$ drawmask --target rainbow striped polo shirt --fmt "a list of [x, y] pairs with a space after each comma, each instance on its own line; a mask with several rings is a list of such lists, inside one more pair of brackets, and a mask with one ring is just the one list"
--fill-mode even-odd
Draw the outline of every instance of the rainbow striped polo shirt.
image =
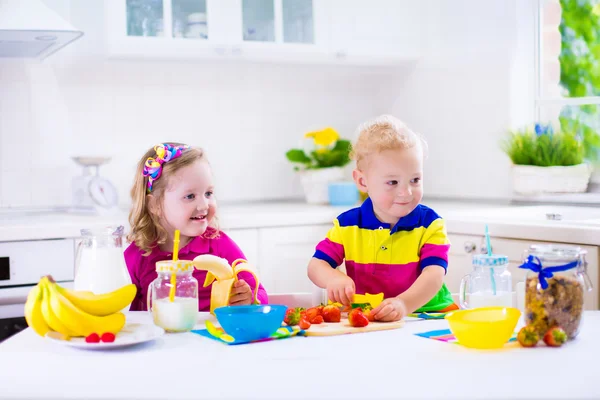
[[[357, 294], [375, 294], [383, 292], [385, 297], [394, 297], [404, 292], [416, 281], [422, 270], [428, 266], [437, 265], [447, 269], [450, 243], [446, 231], [444, 220], [433, 210], [423, 205], [419, 205], [410, 213], [398, 221], [393, 227], [388, 224], [380, 222], [375, 215], [371, 199], [367, 198], [361, 206], [342, 213], [334, 221], [334, 226], [327, 232], [327, 237], [318, 244], [313, 257], [326, 261], [335, 269], [345, 261], [346, 272], [354, 281]], [[444, 283], [438, 294], [417, 311], [438, 311], [454, 304], [450, 293]]]

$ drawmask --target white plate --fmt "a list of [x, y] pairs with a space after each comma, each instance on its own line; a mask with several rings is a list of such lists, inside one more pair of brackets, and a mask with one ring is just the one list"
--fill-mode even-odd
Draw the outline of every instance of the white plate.
[[52, 337], [47, 335], [46, 338], [54, 342], [73, 347], [94, 350], [98, 350], [118, 348], [129, 346], [157, 339], [165, 333], [164, 329], [152, 324], [127, 323], [121, 331], [117, 334], [114, 342], [108, 343], [103, 342], [95, 343], [86, 343], [85, 338], [81, 337], [72, 338], [68, 341]]

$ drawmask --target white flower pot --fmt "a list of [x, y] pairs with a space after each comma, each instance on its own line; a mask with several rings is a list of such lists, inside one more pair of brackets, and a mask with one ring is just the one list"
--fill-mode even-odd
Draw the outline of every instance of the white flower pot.
[[303, 188], [306, 200], [310, 204], [329, 204], [328, 189], [328, 184], [331, 182], [340, 181], [344, 179], [344, 168], [338, 167], [326, 168], [300, 171], [300, 178]]
[[592, 169], [590, 165], [586, 164], [581, 164], [572, 166], [558, 166], [544, 167], [521, 165], [513, 165], [512, 170], [513, 184], [513, 188], [516, 193], [528, 195], [534, 194], [553, 193], [578, 193], [586, 191], [591, 177]]

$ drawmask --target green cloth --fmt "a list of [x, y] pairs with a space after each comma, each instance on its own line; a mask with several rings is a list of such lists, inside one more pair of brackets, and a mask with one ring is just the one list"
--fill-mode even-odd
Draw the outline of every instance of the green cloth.
[[444, 283], [441, 288], [433, 298], [427, 303], [423, 306], [416, 310], [415, 312], [428, 312], [439, 311], [444, 309], [454, 303], [452, 295]]

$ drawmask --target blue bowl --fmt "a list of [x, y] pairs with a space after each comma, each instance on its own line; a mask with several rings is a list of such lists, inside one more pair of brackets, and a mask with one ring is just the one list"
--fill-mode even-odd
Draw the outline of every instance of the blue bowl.
[[328, 184], [328, 193], [329, 201], [330, 205], [337, 206], [351, 206], [356, 204], [359, 200], [359, 192], [354, 182], [333, 182]]
[[217, 308], [214, 311], [217, 319], [224, 331], [237, 340], [245, 342], [268, 338], [274, 334], [281, 326], [284, 319], [287, 308], [285, 305], [248, 305], [244, 306], [228, 306]]

